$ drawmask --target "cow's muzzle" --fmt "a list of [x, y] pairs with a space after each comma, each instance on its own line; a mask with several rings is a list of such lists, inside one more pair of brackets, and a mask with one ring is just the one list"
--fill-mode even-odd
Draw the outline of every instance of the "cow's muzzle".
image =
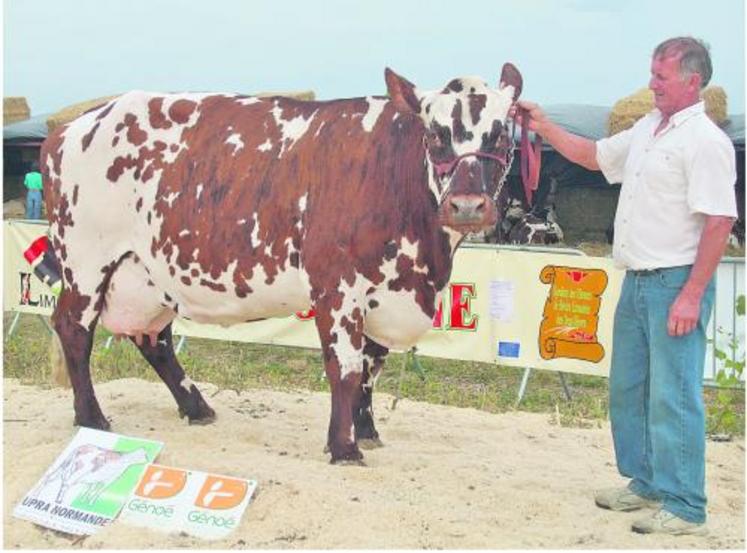
[[461, 233], [476, 232], [494, 227], [497, 223], [497, 208], [491, 197], [486, 194], [450, 194], [441, 205], [440, 210], [441, 223]]

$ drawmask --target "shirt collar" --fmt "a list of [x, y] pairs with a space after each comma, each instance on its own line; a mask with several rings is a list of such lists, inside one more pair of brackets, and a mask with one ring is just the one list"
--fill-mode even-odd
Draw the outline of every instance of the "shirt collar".
[[[692, 117], [699, 114], [705, 113], [705, 102], [701, 99], [700, 101], [677, 112], [670, 117], [670, 124], [673, 126], [679, 126], [687, 120]], [[661, 112], [656, 107], [655, 112], [658, 116], [658, 120], [661, 120], [662, 116]]]

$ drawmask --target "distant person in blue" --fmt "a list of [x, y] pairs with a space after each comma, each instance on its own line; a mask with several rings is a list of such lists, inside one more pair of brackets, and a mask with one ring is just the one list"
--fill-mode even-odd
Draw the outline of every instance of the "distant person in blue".
[[642, 533], [706, 534], [705, 455], [705, 414], [702, 385], [707, 328], [715, 296], [713, 276], [724, 251], [737, 212], [734, 186], [736, 179], [735, 151], [730, 140], [707, 116], [699, 93], [711, 79], [712, 67], [707, 45], [693, 37], [677, 37], [662, 42], [653, 50], [649, 87], [654, 93], [655, 109], [634, 124], [632, 128], [596, 142], [568, 133], [552, 122], [536, 104], [519, 102], [529, 113], [529, 126], [565, 157], [591, 170], [600, 170], [610, 183], [622, 182], [614, 225], [613, 257], [616, 265], [626, 271], [615, 315], [609, 389], [611, 426], [619, 474], [629, 479], [627, 485], [596, 492], [596, 505], [615, 511], [632, 511], [651, 507], [656, 511], [634, 522], [631, 530]]
[[39, 171], [38, 162], [34, 161], [31, 165], [30, 170], [24, 177], [24, 185], [26, 189], [26, 206], [25, 219], [41, 219], [42, 188], [43, 190], [42, 177]]

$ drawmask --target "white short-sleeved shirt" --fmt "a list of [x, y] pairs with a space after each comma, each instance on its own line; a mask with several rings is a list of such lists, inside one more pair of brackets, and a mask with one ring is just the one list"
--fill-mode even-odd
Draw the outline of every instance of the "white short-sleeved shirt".
[[702, 101], [671, 116], [667, 126], [654, 137], [654, 133], [663, 118], [657, 108], [642, 118], [632, 128], [596, 142], [596, 159], [606, 179], [611, 183], [622, 182], [614, 226], [613, 258], [617, 267], [636, 270], [670, 267], [694, 263], [706, 215], [737, 217], [737, 212], [734, 186], [736, 179], [735, 151], [729, 138], [708, 118]]

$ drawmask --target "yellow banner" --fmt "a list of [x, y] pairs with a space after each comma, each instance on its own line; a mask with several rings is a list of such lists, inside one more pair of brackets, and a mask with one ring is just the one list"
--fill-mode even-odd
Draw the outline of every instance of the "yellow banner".
[[[417, 345], [418, 353], [429, 356], [607, 376], [612, 346], [612, 325], [623, 273], [613, 267], [611, 259], [542, 251], [535, 251], [485, 245], [467, 245], [460, 248], [455, 257], [451, 281], [434, 321], [434, 326]], [[50, 315], [57, 299], [35, 276], [23, 253], [35, 239], [46, 233], [47, 224], [13, 221], [5, 221], [4, 226], [4, 310]], [[301, 313], [292, 317], [247, 323], [226, 328], [177, 319], [173, 329], [175, 334], [225, 340], [319, 348], [319, 342], [313, 318]]]

